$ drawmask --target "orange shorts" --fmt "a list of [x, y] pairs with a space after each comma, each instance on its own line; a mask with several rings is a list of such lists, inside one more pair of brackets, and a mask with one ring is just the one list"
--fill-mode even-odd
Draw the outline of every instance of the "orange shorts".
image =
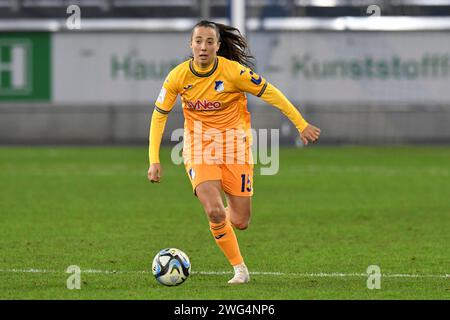
[[238, 196], [253, 196], [253, 164], [227, 164], [223, 163], [221, 164], [185, 164], [185, 168], [192, 185], [194, 194], [196, 195], [195, 188], [201, 183], [210, 180], [221, 180], [223, 190], [228, 194]]

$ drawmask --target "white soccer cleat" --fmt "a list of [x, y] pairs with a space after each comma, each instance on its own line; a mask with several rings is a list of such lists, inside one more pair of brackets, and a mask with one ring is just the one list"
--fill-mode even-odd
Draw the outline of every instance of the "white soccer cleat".
[[243, 263], [240, 264], [235, 266], [234, 265], [234, 270], [235, 274], [233, 278], [228, 281], [228, 283], [233, 284], [235, 284], [246, 283], [250, 281], [250, 277], [249, 272], [245, 264]]

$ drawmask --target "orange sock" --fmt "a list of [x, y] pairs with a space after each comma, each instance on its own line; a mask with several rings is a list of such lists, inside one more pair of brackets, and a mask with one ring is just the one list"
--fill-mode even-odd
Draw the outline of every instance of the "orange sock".
[[241, 255], [237, 239], [234, 231], [229, 220], [227, 219], [220, 223], [216, 223], [210, 222], [210, 229], [214, 237], [217, 244], [221, 249], [225, 255], [232, 266], [238, 265], [244, 261]]

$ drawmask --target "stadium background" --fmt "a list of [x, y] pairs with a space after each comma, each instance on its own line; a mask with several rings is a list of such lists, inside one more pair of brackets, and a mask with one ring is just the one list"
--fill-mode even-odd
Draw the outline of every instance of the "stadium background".
[[[450, 166], [450, 0], [287, 0], [283, 1], [255, 0], [244, 1], [206, 0], [78, 0], [0, 0], [0, 267], [0, 299], [11, 299], [330, 299], [448, 299], [450, 206], [448, 201]], [[169, 117], [161, 157], [164, 168], [164, 182], [156, 186], [147, 182], [147, 144], [151, 112], [167, 71], [190, 55], [188, 44], [191, 27], [202, 18], [233, 24], [244, 30], [256, 61], [256, 70], [283, 91], [309, 121], [322, 129], [321, 143], [307, 148], [292, 148], [299, 143], [294, 128], [279, 111], [250, 96], [253, 128], [280, 128], [280, 170], [276, 176], [262, 176], [256, 166], [252, 224], [248, 230], [237, 233], [253, 279], [247, 287], [231, 288], [225, 284], [232, 273], [211, 238], [200, 203], [193, 196], [183, 168], [170, 162], [170, 133], [184, 125], [179, 101]], [[193, 266], [192, 278], [173, 291], [159, 285], [151, 278], [150, 263], [156, 251], [168, 246], [178, 247], [190, 255]], [[368, 290], [366, 267], [379, 264], [383, 277], [381, 290]], [[81, 266], [81, 290], [68, 290], [66, 268], [71, 265]], [[81, 29], [72, 29], [74, 12], [66, 12], [70, 5], [78, 5], [81, 11]]]
[[[321, 143], [381, 144], [386, 143], [448, 143], [450, 138], [450, 92], [448, 88], [450, 73], [449, 41], [450, 21], [447, 17], [450, 6], [448, 1], [281, 1], [253, 0], [245, 4], [245, 23], [235, 18], [245, 29], [252, 53], [256, 58], [256, 69], [284, 92], [309, 120], [325, 127]], [[223, 22], [230, 22], [231, 2], [182, 0], [166, 1], [65, 1], [0, 1], [2, 53], [0, 95], [0, 142], [4, 144], [29, 143], [98, 143], [142, 143], [146, 141], [151, 111], [165, 75], [175, 65], [189, 57], [188, 41], [191, 27], [202, 16]], [[291, 144], [295, 142], [296, 132], [284, 116], [258, 99], [250, 99], [254, 128], [281, 128], [281, 142]], [[69, 4], [78, 4], [81, 10], [81, 29], [68, 29], [67, 20], [74, 12], [66, 13]], [[171, 114], [165, 136], [166, 143], [173, 129], [181, 127], [183, 122], [179, 99], [178, 105]]]

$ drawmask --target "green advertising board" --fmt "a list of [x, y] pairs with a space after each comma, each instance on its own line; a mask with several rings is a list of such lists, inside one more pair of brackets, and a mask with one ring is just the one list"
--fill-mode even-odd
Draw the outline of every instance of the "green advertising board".
[[48, 102], [51, 98], [51, 53], [50, 34], [45, 32], [39, 32], [27, 33], [15, 32], [13, 33], [0, 33], [0, 102], [5, 102], [9, 101], [14, 102]]

